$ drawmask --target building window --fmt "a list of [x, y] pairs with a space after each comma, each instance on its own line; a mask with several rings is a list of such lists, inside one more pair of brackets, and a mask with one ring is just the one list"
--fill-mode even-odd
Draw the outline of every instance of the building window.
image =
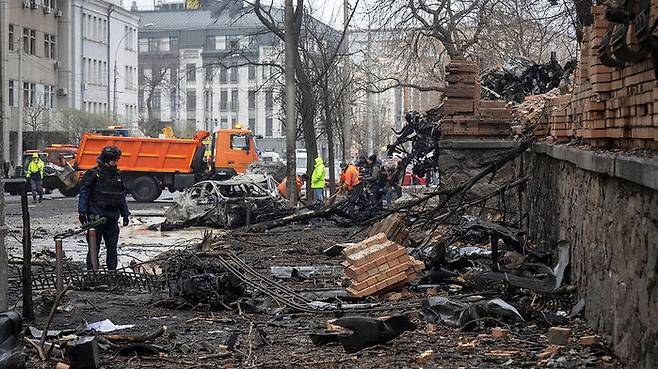
[[273, 108], [273, 92], [271, 91], [266, 91], [265, 96], [265, 107], [267, 111], [271, 111]]
[[232, 91], [231, 89], [231, 111], [235, 112], [239, 111], [239, 92], [237, 89], [233, 89]]
[[217, 50], [225, 50], [226, 48], [226, 36], [216, 36], [215, 39], [215, 45]]
[[266, 118], [265, 123], [265, 136], [269, 137], [273, 136], [273, 119], [271, 118]]
[[210, 90], [206, 90], [204, 93], [205, 100], [204, 111], [208, 112], [212, 111], [212, 91]]
[[44, 102], [44, 106], [49, 109], [53, 109], [54, 107], [55, 94], [54, 93], [55, 87], [53, 86], [45, 85], [44, 88], [44, 96], [43, 100]]
[[9, 50], [13, 51], [15, 49], [14, 40], [14, 25], [12, 24], [9, 25], [8, 38], [8, 46]]
[[151, 107], [153, 111], [160, 111], [161, 109], [161, 92], [159, 91], [154, 91], [152, 92], [151, 101]]
[[228, 45], [229, 49], [238, 49], [240, 46], [240, 36], [228, 36]]
[[9, 106], [15, 106], [15, 100], [14, 102], [15, 92], [15, 81], [11, 80], [8, 81], [9, 85], [9, 93], [8, 100]]
[[251, 64], [248, 68], [248, 77], [250, 81], [252, 81], [256, 79], [256, 66], [252, 65]]
[[264, 81], [267, 77], [267, 72], [266, 74], [267, 66], [263, 65], [264, 66], [261, 66], [262, 78]]
[[36, 87], [34, 83], [24, 82], [23, 85], [23, 105], [26, 106], [32, 106], [35, 104], [36, 100], [35, 95], [36, 91]]
[[187, 93], [186, 110], [189, 112], [195, 112], [196, 110], [196, 91], [192, 90], [188, 90]]
[[196, 80], [196, 65], [194, 64], [186, 64], [186, 76], [187, 82], [195, 82]]
[[256, 134], [256, 119], [254, 118], [249, 118], [248, 122], [249, 128], [249, 130], [253, 133], [251, 134]]
[[43, 7], [50, 10], [54, 9], [56, 5], [55, 4], [55, 0], [43, 0]]
[[55, 43], [55, 35], [49, 34], [44, 34], [44, 57], [52, 59], [55, 59], [55, 52], [56, 48]]
[[256, 104], [256, 92], [252, 90], [251, 89], [248, 93], [248, 108], [250, 111], [255, 110]]
[[172, 114], [176, 111], [178, 110], [178, 102], [177, 91], [176, 89], [172, 89], [170, 92], [170, 109], [172, 113]]
[[215, 70], [213, 65], [206, 65], [205, 68], [205, 81], [208, 82], [212, 82], [214, 76], [214, 72]]
[[36, 47], [36, 31], [28, 28], [24, 28], [23, 31], [23, 52], [27, 54], [34, 55], [35, 55]]
[[238, 78], [239, 68], [238, 66], [234, 66], [230, 68], [230, 82], [232, 83], [236, 83], [238, 82]]
[[219, 80], [221, 84], [225, 84], [227, 81], [227, 69], [226, 67], [222, 65], [219, 70]]
[[172, 50], [173, 51], [178, 49], [178, 38], [176, 37], [170, 37], [169, 40], [169, 44], [170, 50]]
[[227, 90], [221, 90], [220, 93], [219, 110], [223, 112], [227, 111], [228, 107], [228, 94]]
[[174, 67], [171, 67], [170, 70], [170, 82], [173, 84], [177, 84], [178, 82], [178, 69]]
[[220, 119], [220, 128], [223, 129], [227, 129], [228, 127], [227, 128], [228, 123], [228, 119], [224, 117]]
[[231, 117], [231, 128], [235, 128], [236, 127], [238, 122], [238, 118], [236, 116], [232, 116], [234, 117]]
[[139, 111], [143, 111], [144, 109], [144, 94], [142, 89], [138, 90], [138, 107]]
[[150, 52], [154, 52], [159, 51], [159, 46], [160, 40], [156, 38], [149, 38], [148, 41], [148, 51]]
[[206, 39], [206, 50], [211, 51], [217, 50], [216, 49], [216, 45], [215, 36], [207, 36]]

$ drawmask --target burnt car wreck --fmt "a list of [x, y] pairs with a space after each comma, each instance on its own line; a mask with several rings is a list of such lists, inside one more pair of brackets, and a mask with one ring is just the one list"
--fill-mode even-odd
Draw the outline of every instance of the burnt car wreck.
[[220, 228], [234, 228], [275, 218], [289, 213], [284, 200], [278, 194], [276, 181], [270, 176], [258, 174], [242, 174], [227, 180], [219, 181], [210, 180], [200, 182], [189, 188], [174, 203], [165, 213], [166, 221], [159, 226], [163, 230], [203, 225]]

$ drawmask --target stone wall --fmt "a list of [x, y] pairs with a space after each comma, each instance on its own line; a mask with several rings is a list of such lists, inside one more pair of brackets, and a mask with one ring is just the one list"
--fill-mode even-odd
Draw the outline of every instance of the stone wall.
[[658, 166], [655, 161], [596, 153], [567, 147], [542, 144], [534, 147], [533, 152], [527, 153], [525, 159], [527, 173], [532, 177], [527, 189], [524, 208], [529, 212], [526, 226], [529, 237], [549, 249], [554, 249], [559, 240], [569, 241], [572, 258], [571, 279], [578, 287], [579, 293], [586, 300], [585, 317], [599, 331], [611, 341], [617, 353], [629, 368], [652, 369], [658, 367], [658, 234]]

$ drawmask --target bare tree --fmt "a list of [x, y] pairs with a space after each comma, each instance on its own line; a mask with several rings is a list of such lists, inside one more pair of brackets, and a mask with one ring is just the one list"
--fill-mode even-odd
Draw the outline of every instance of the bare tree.
[[[329, 27], [317, 21], [309, 14], [309, 10], [305, 6], [304, 0], [298, 0], [294, 10], [294, 15], [292, 31], [298, 41], [298, 48], [292, 48], [298, 98], [298, 115], [300, 119], [300, 126], [307, 152], [307, 172], [312, 173], [315, 159], [318, 154], [316, 119], [319, 109], [318, 89], [326, 85], [327, 74], [336, 72], [337, 64], [341, 55], [341, 46], [345, 33], [345, 29], [341, 32], [337, 32]], [[255, 0], [250, 7], [268, 31], [272, 33], [281, 40], [285, 40], [285, 32], [280, 26], [281, 9], [273, 7], [272, 3], [264, 4], [259, 0]], [[329, 162], [330, 182], [334, 183], [334, 139], [333, 126], [326, 131], [327, 123], [332, 121], [331, 112], [325, 111], [325, 131], [329, 133], [328, 137], [330, 154]], [[307, 185], [307, 196], [311, 198], [311, 188]], [[351, 20], [354, 12], [349, 16]]]
[[102, 115], [99, 115], [75, 109], [68, 108], [58, 110], [55, 114], [54, 123], [67, 134], [68, 142], [72, 144], [78, 144], [80, 141], [83, 134], [91, 131], [96, 128], [104, 126], [106, 123], [106, 116]]
[[49, 122], [44, 118], [44, 113], [49, 110], [49, 107], [44, 104], [34, 102], [23, 105], [23, 109], [25, 125], [31, 129], [34, 141], [33, 144], [34, 149], [38, 149], [39, 135], [47, 126]]

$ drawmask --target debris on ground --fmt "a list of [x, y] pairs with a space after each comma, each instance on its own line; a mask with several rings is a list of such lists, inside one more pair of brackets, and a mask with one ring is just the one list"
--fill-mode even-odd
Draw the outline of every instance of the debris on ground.
[[384, 343], [389, 341], [397, 337], [405, 331], [412, 331], [416, 329], [416, 325], [405, 316], [399, 315], [379, 318], [356, 316], [345, 317], [331, 320], [327, 322], [328, 329], [321, 332], [310, 334], [311, 339], [315, 345], [321, 346], [330, 342], [339, 342], [347, 353], [355, 353], [365, 348]]

